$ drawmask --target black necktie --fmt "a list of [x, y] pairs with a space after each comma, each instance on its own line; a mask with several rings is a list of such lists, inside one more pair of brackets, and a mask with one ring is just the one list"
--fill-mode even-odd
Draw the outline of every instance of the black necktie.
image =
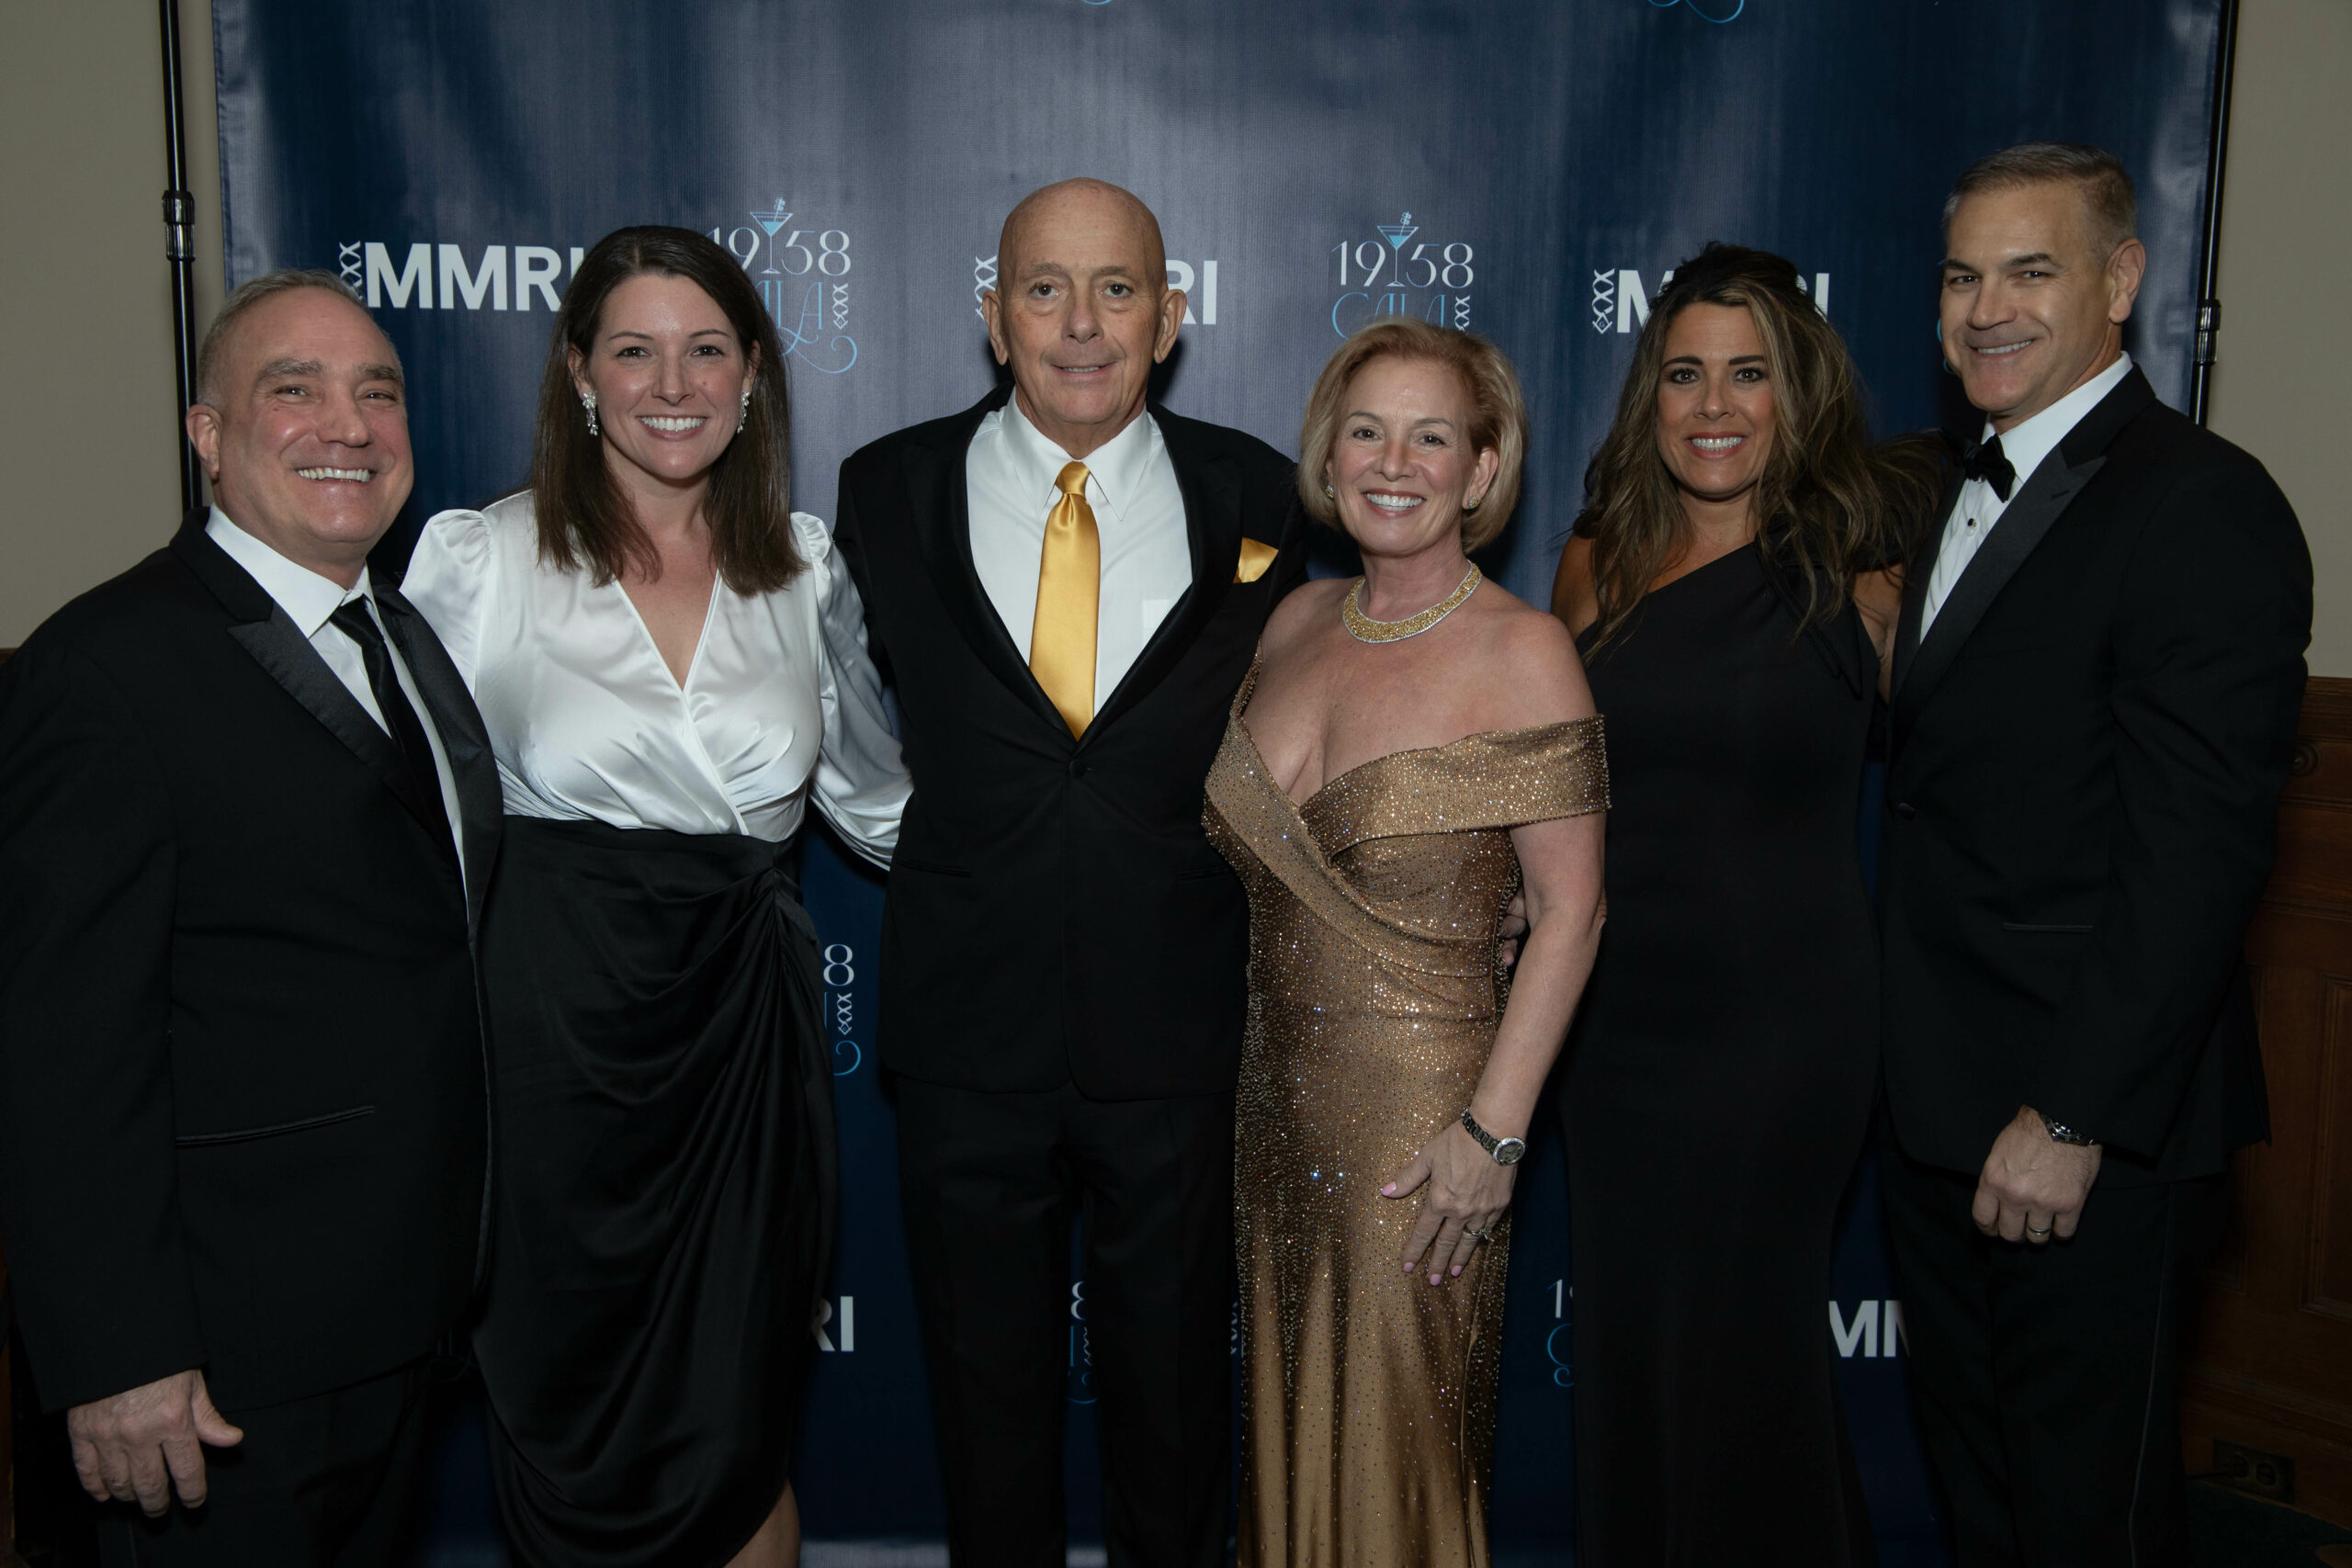
[[333, 614], [330, 620], [359, 647], [378, 708], [406, 764], [407, 781], [414, 805], [426, 814], [427, 826], [437, 829], [443, 841], [454, 846], [430, 742], [398, 679], [385, 638], [363, 598], [345, 601]]
[[2003, 453], [1999, 437], [1996, 435], [1970, 449], [1963, 459], [1964, 479], [1984, 480], [2005, 503], [2009, 498], [2016, 478], [2013, 467]]

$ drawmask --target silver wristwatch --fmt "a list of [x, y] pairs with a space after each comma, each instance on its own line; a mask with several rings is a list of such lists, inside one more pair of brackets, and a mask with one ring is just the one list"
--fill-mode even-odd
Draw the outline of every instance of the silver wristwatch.
[[2052, 1141], [2080, 1146], [2098, 1146], [2098, 1139], [2057, 1122], [2045, 1113], [2040, 1113], [2048, 1134]]
[[1469, 1109], [1465, 1108], [1461, 1118], [1463, 1128], [1499, 1164], [1507, 1167], [1516, 1164], [1525, 1156], [1527, 1146], [1524, 1139], [1520, 1137], [1497, 1138], [1477, 1122]]

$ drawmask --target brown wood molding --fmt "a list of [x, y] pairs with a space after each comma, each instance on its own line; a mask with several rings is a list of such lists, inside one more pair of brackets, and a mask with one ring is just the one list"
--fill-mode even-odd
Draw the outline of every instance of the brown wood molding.
[[2292, 771], [2280, 796], [2277, 863], [2247, 937], [2274, 1128], [2271, 1142], [2241, 1151], [2233, 1163], [2233, 1226], [2209, 1280], [2202, 1329], [2190, 1358], [2183, 1402], [2184, 1456], [2192, 1473], [2214, 1470], [2213, 1440], [2222, 1438], [2294, 1460], [2296, 1505], [2338, 1523], [2352, 1524], [2352, 680], [2320, 677], [2308, 682]]

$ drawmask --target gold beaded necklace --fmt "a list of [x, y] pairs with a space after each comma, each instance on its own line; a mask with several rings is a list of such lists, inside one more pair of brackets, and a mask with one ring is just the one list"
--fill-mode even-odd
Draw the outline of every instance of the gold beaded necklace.
[[1384, 643], [1410, 638], [1430, 630], [1466, 601], [1482, 580], [1481, 570], [1474, 561], [1458, 587], [1447, 598], [1408, 618], [1392, 621], [1379, 621], [1363, 615], [1359, 604], [1365, 579], [1359, 578], [1343, 600], [1341, 609], [1342, 621], [1350, 635], [1364, 643]]

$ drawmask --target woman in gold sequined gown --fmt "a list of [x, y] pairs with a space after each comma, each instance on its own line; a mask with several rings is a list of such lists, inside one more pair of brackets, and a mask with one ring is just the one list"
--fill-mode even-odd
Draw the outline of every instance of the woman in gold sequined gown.
[[[1598, 946], [1606, 766], [1600, 728], [1573, 646], [1557, 622], [1481, 581], [1464, 553], [1495, 537], [1515, 497], [1526, 423], [1514, 375], [1498, 350], [1464, 333], [1391, 318], [1351, 337], [1324, 372], [1308, 408], [1300, 475], [1309, 512], [1347, 530], [1363, 552], [1364, 579], [1306, 584], [1275, 611], [1207, 784], [1207, 831], [1244, 880], [1251, 912], [1250, 1005], [1237, 1114], [1237, 1217], [1244, 1389], [1239, 1560], [1244, 1568], [1483, 1564], [1513, 1162]], [[1523, 886], [1529, 927], [1508, 1007], [1496, 942], [1507, 909]]]

